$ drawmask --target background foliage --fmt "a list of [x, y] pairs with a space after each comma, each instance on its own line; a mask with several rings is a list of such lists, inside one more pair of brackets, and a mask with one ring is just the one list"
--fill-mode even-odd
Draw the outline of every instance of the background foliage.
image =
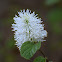
[[[14, 45], [15, 43], [13, 36], [13, 33], [15, 33], [11, 31], [12, 29], [11, 30], [11, 25], [13, 22], [13, 18], [16, 13], [17, 15], [17, 11], [20, 11], [22, 9], [27, 9], [27, 8], [32, 10], [33, 11], [34, 11], [39, 14], [39, 17], [42, 18], [44, 25], [45, 23], [45, 28], [48, 32], [48, 37], [46, 38], [46, 42], [40, 43], [42, 44], [41, 47], [41, 51], [42, 49], [44, 53], [50, 61], [52, 60], [54, 62], [62, 62], [62, 1], [60, 0], [0, 0], [0, 62], [22, 62], [20, 61], [25, 62], [30, 62], [30, 61], [25, 59], [21, 57], [20, 52], [16, 46]], [[38, 50], [35, 55], [31, 58], [32, 62], [34, 60], [34, 62], [35, 62], [34, 58], [39, 57], [37, 56], [42, 56], [42, 55]]]

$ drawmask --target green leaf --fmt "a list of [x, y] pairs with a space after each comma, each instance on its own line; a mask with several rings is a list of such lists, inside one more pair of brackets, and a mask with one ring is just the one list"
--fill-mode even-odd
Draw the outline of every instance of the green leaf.
[[46, 0], [45, 3], [47, 5], [52, 5], [57, 3], [61, 0]]
[[41, 42], [36, 43], [28, 41], [22, 44], [20, 52], [21, 56], [25, 58], [25, 59], [29, 59], [35, 54], [37, 50], [39, 50], [41, 46]]
[[36, 58], [35, 58], [33, 62], [46, 62], [46, 58], [45, 58], [41, 56], [40, 56]]
[[53, 32], [57, 34], [61, 34], [62, 30], [61, 24], [62, 26], [61, 22], [62, 24], [62, 8], [57, 8], [52, 10], [48, 13], [47, 19], [48, 17], [48, 22], [50, 22], [50, 24], [52, 31]]
[[13, 38], [8, 38], [6, 42], [6, 47], [9, 49], [11, 49], [15, 47], [14, 43], [15, 45], [15, 42]]
[[51, 23], [55, 23], [59, 21], [62, 21], [62, 8], [59, 8], [51, 10], [48, 14], [48, 18]]

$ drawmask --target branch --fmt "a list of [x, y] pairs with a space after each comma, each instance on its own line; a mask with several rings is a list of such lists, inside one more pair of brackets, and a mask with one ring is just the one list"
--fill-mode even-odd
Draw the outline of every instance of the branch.
[[39, 50], [42, 54], [45, 58], [46, 57], [44, 53], [40, 50]]
[[47, 58], [46, 60], [46, 62], [49, 62], [48, 58], [46, 57], [44, 53], [43, 54], [42, 50], [39, 50], [44, 57], [45, 58]]

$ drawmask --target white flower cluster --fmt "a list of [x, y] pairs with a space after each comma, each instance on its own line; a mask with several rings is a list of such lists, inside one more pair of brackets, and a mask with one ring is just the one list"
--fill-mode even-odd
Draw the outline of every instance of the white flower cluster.
[[48, 31], [44, 30], [44, 24], [40, 24], [42, 23], [41, 18], [38, 18], [36, 13], [35, 15], [35, 12], [31, 13], [31, 10], [26, 9], [28, 10], [24, 11], [26, 10], [21, 10], [21, 11], [17, 13], [20, 15], [17, 16], [16, 14], [14, 18], [13, 17], [14, 20], [14, 24], [12, 24], [13, 31], [16, 31], [14, 33], [14, 37], [16, 41], [16, 44], [19, 49], [20, 50], [23, 43], [27, 41], [33, 42], [37, 42], [41, 41], [41, 42], [45, 40], [43, 40], [45, 36], [46, 38], [47, 36], [47, 32]]

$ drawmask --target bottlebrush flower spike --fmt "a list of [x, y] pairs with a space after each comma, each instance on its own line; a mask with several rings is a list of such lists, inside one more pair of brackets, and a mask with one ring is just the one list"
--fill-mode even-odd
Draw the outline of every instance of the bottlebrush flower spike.
[[19, 49], [20, 50], [23, 43], [27, 41], [33, 42], [37, 42], [41, 41], [41, 42], [45, 40], [43, 40], [45, 36], [46, 38], [47, 36], [47, 32], [48, 31], [44, 30], [44, 24], [41, 24], [43, 21], [40, 20], [42, 19], [37, 17], [38, 14], [35, 14], [35, 12], [31, 13], [31, 10], [26, 9], [28, 10], [24, 11], [26, 10], [20, 10], [22, 11], [18, 12], [19, 16], [15, 15], [16, 16], [12, 19], [14, 19], [14, 23], [12, 25], [13, 30], [11, 31], [14, 31], [14, 39], [16, 40], [16, 44]]

